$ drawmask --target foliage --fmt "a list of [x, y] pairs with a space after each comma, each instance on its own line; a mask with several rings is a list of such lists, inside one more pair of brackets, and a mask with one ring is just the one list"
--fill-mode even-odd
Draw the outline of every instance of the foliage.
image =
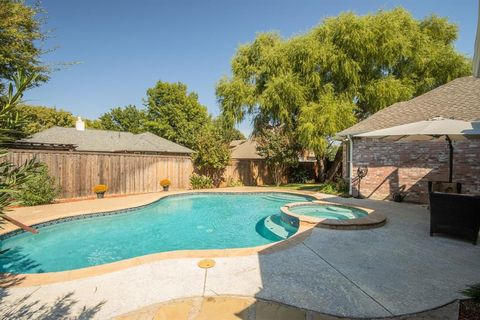
[[293, 141], [293, 139], [286, 134], [282, 128], [270, 128], [262, 131], [257, 137], [257, 151], [259, 155], [265, 158], [265, 161], [271, 170], [274, 181], [277, 186], [281, 183], [282, 178], [285, 173], [287, 168], [294, 165], [298, 162], [298, 148]]
[[475, 284], [468, 286], [469, 287], [461, 292], [464, 295], [474, 299], [480, 300], [480, 283], [476, 283], [478, 284]]
[[220, 130], [216, 127], [210, 124], [205, 126], [202, 130], [201, 133], [197, 139], [195, 148], [197, 152], [193, 156], [194, 162], [197, 168], [203, 173], [204, 173], [214, 180], [215, 185], [219, 184], [224, 168], [229, 164], [230, 158], [230, 151], [228, 142], [224, 140]]
[[32, 206], [52, 203], [59, 193], [60, 189], [54, 178], [49, 175], [48, 168], [45, 164], [41, 164], [38, 171], [30, 176], [22, 186], [21, 185], [20, 192], [14, 197], [18, 200], [24, 205], [28, 206]]
[[[13, 83], [9, 83], [7, 95], [0, 100], [0, 145], [10, 143], [16, 140], [21, 133], [21, 128], [23, 124], [16, 111], [16, 107], [21, 101], [23, 94], [27, 87], [31, 85], [36, 79], [36, 74], [25, 75], [22, 71], [13, 75]], [[5, 149], [0, 149], [0, 219], [5, 214], [6, 208], [14, 203], [14, 196], [28, 179], [39, 170], [39, 165], [35, 158], [18, 167], [5, 160], [7, 153]]]
[[40, 62], [40, 57], [43, 53], [40, 47], [41, 42], [45, 37], [41, 30], [42, 21], [38, 16], [42, 11], [38, 6], [32, 7], [25, 5], [24, 1], [6, 0], [0, 0], [0, 94], [3, 94], [9, 80], [13, 79], [17, 70], [23, 70], [28, 74], [37, 74], [29, 86], [48, 79], [48, 69]]
[[297, 129], [299, 141], [303, 147], [314, 152], [318, 160], [326, 158], [330, 144], [328, 139], [333, 136], [340, 130], [349, 127], [355, 123], [355, 118], [353, 112], [355, 106], [348, 98], [336, 96], [331, 85], [327, 85], [321, 95], [317, 102], [311, 102], [304, 106], [300, 111], [298, 119], [298, 125]]
[[402, 7], [389, 11], [383, 11], [363, 16], [347, 13], [326, 19], [307, 33], [284, 39], [275, 33], [258, 34], [254, 41], [239, 48], [231, 63], [232, 74], [231, 78], [223, 78], [217, 83], [216, 92], [223, 116], [230, 122], [239, 122], [252, 115], [255, 132], [271, 127], [281, 127], [292, 137], [298, 139], [302, 149], [309, 149], [315, 152], [317, 159], [325, 159], [329, 149], [328, 139], [338, 132], [352, 125], [357, 119], [361, 119], [398, 101], [410, 99], [458, 77], [470, 74], [470, 61], [455, 50], [454, 43], [457, 37], [457, 28], [446, 19], [433, 16], [418, 20]]
[[93, 189], [93, 192], [98, 194], [99, 193], [106, 193], [104, 192], [108, 191], [108, 186], [103, 184], [98, 184], [100, 185], [96, 185]]
[[171, 185], [171, 181], [168, 179], [163, 179], [160, 181], [160, 185], [163, 187], [166, 187]]
[[342, 179], [337, 179], [337, 181], [332, 181], [326, 182], [321, 184], [318, 190], [318, 192], [322, 193], [338, 195], [344, 195], [348, 194], [348, 184]]
[[213, 188], [214, 184], [213, 179], [205, 175], [193, 174], [190, 178], [190, 182], [192, 189], [204, 189]]
[[138, 109], [133, 105], [129, 105], [123, 108], [119, 107], [111, 109], [109, 112], [103, 114], [99, 118], [95, 123], [91, 123], [91, 127], [98, 129], [129, 132], [136, 134], [141, 133], [146, 131], [145, 124], [147, 120], [147, 116], [145, 111]]
[[27, 136], [28, 136], [55, 126], [62, 127], [75, 127], [75, 118], [72, 113], [61, 109], [40, 106], [20, 105], [17, 109], [19, 116], [24, 120], [25, 124], [22, 128], [22, 132]]
[[229, 142], [230, 142], [234, 140], [242, 140], [246, 139], [246, 138], [243, 133], [236, 129], [233, 122], [231, 122], [227, 121], [223, 115], [221, 115], [213, 119], [213, 126], [216, 127], [219, 132], [220, 135], [224, 141]]
[[290, 183], [298, 183], [305, 184], [309, 180], [309, 176], [307, 171], [304, 167], [294, 166], [296, 167], [291, 167], [288, 175], [288, 179]]
[[240, 187], [245, 185], [240, 181], [235, 179], [234, 179], [231, 177], [229, 177], [226, 182], [225, 186], [228, 187]]
[[211, 121], [206, 108], [199, 103], [197, 94], [192, 92], [188, 93], [186, 84], [180, 83], [171, 83], [159, 81], [154, 87], [147, 90], [147, 130], [162, 137], [191, 148], [194, 148], [197, 140], [205, 124]]

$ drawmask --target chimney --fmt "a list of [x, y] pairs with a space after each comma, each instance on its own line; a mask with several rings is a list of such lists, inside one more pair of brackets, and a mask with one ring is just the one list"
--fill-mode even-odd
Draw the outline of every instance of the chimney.
[[477, 78], [480, 78], [480, 0], [479, 0], [478, 5], [478, 13], [477, 28], [475, 44], [474, 50], [473, 65], [473, 76]]
[[81, 131], [85, 131], [85, 125], [84, 120], [83, 122], [80, 116], [78, 116], [76, 123], [76, 130]]

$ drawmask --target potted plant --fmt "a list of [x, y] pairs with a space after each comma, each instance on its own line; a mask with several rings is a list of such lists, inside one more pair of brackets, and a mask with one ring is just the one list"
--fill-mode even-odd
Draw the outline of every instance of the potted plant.
[[162, 186], [164, 191], [168, 191], [169, 189], [170, 184], [171, 186], [171, 181], [168, 179], [164, 179], [160, 181], [160, 185]]
[[100, 199], [104, 198], [104, 195], [108, 188], [106, 185], [100, 184], [98, 185], [97, 185], [93, 188], [93, 192], [96, 193], [98, 199]]

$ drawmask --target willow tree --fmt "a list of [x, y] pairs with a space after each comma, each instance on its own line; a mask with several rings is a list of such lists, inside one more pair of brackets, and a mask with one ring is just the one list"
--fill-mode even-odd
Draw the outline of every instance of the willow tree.
[[326, 19], [307, 33], [283, 40], [277, 33], [263, 33], [258, 35], [253, 42], [240, 47], [231, 62], [232, 76], [221, 79], [217, 85], [217, 96], [223, 115], [232, 122], [241, 122], [248, 115], [253, 116], [254, 130], [258, 131], [265, 127], [280, 126], [291, 132], [291, 136], [300, 141], [302, 148], [314, 151], [321, 164], [327, 153], [328, 141], [334, 134], [353, 124], [356, 119], [361, 119], [398, 101], [406, 100], [430, 90], [453, 79], [470, 73], [470, 61], [456, 51], [453, 44], [457, 36], [457, 27], [443, 18], [432, 16], [417, 21], [406, 9], [398, 8], [393, 10], [362, 16], [349, 13]]

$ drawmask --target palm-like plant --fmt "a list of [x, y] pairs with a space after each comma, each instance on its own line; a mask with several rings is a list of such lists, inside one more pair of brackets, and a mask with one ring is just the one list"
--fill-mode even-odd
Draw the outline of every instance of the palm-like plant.
[[39, 163], [34, 159], [27, 161], [21, 166], [16, 166], [6, 160], [7, 150], [3, 147], [23, 136], [21, 129], [23, 122], [14, 108], [21, 102], [24, 91], [34, 82], [37, 77], [36, 73], [28, 75], [18, 71], [13, 80], [9, 85], [7, 96], [0, 97], [0, 220], [3, 220], [5, 214], [6, 208], [14, 203], [14, 199], [13, 194], [17, 192], [19, 187], [33, 174], [39, 169]]

